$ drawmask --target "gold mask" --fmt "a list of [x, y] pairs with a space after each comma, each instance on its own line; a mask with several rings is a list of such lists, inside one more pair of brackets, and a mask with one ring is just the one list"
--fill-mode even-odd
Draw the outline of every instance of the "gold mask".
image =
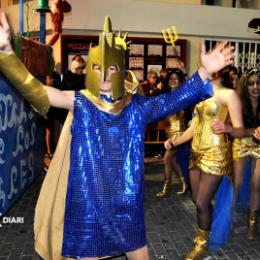
[[[126, 34], [122, 39], [120, 33], [116, 36], [112, 29], [111, 21], [109, 17], [106, 16], [103, 31], [99, 36], [99, 45], [94, 47], [90, 47], [88, 55], [87, 63], [86, 80], [86, 87], [94, 96], [99, 97], [100, 95], [100, 83], [104, 82], [106, 78], [106, 73], [107, 69], [111, 66], [116, 66], [117, 69], [118, 70], [111, 75], [112, 95], [112, 99], [115, 100], [123, 96], [125, 91], [124, 86], [124, 74], [125, 52], [127, 48], [127, 43], [125, 42]], [[100, 68], [100, 74], [92, 68], [96, 65]]]

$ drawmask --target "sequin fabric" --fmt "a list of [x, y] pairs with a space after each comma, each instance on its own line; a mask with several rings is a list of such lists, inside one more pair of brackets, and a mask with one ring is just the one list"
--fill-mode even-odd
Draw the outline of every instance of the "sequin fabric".
[[225, 105], [215, 102], [213, 98], [210, 98], [196, 105], [195, 110], [197, 124], [192, 143], [192, 150], [190, 158], [189, 168], [199, 167], [202, 171], [208, 174], [213, 174], [217, 175], [230, 174], [232, 171], [232, 147], [231, 143], [228, 139], [226, 134], [214, 134], [211, 127], [214, 121], [221, 121], [228, 124], [229, 116], [228, 109]]
[[211, 83], [204, 84], [196, 72], [184, 85], [173, 92], [150, 98], [137, 95], [133, 95], [132, 102], [125, 107], [118, 116], [101, 111], [80, 92], [76, 92], [74, 104], [74, 117], [71, 129], [72, 135], [70, 168], [66, 201], [62, 255], [66, 257], [78, 258], [89, 257], [98, 257], [132, 251], [145, 246], [146, 240], [143, 203], [144, 185], [143, 175], [144, 169], [143, 163], [144, 153], [144, 132], [146, 124], [167, 116], [187, 107], [191, 106], [203, 99], [210, 97], [212, 93]]
[[239, 160], [237, 159], [245, 157], [249, 156], [258, 159], [260, 159], [260, 142], [255, 139], [252, 137], [247, 137], [239, 139], [238, 138], [234, 140], [233, 145], [233, 159], [235, 160]]
[[184, 131], [185, 130], [185, 126], [184, 117], [185, 113], [184, 111], [180, 111], [176, 113], [176, 114], [168, 116], [166, 119], [167, 121], [167, 126], [165, 130], [168, 137], [169, 138], [174, 139], [181, 135]]

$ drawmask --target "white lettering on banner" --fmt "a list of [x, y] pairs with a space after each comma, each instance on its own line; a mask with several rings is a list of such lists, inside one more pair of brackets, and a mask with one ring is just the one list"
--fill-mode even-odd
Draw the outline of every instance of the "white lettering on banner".
[[35, 115], [34, 114], [31, 110], [30, 112], [29, 110], [28, 115], [29, 120], [32, 120], [33, 119]]
[[[27, 114], [24, 108], [24, 102], [22, 101], [20, 106], [19, 109], [17, 103], [13, 101], [13, 97], [10, 94], [6, 95], [0, 93], [0, 112], [1, 110], [0, 119], [0, 132], [5, 131], [9, 128], [11, 128], [17, 126], [17, 125], [27, 121]], [[34, 118], [30, 114], [30, 119]]]
[[20, 160], [20, 172], [21, 176], [20, 174], [21, 180], [21, 189], [25, 189], [23, 188], [27, 185], [26, 184], [28, 181], [26, 177], [27, 177], [26, 165], [26, 161], [24, 160]]
[[5, 146], [4, 145], [4, 141], [1, 137], [0, 139], [0, 165], [3, 164], [4, 164], [5, 160], [2, 159], [4, 158], [1, 158], [2, 154], [4, 154]]
[[36, 125], [34, 121], [31, 125], [30, 131], [31, 135], [31, 139], [29, 132], [25, 132], [24, 128], [21, 124], [18, 128], [17, 134], [16, 137], [16, 148], [14, 152], [13, 151], [13, 156], [15, 157], [20, 153], [18, 152], [23, 153], [25, 147], [25, 150], [28, 150], [31, 144], [32, 147], [35, 143], [35, 137], [34, 137], [36, 133]]
[[27, 132], [25, 132], [24, 140], [24, 144], [25, 150], [28, 150], [29, 148], [29, 133]]
[[30, 152], [28, 159], [28, 168], [30, 175], [29, 174], [27, 175], [30, 182], [33, 180], [34, 176], [34, 167], [33, 169], [34, 159], [33, 152]]
[[32, 147], [35, 143], [35, 139], [36, 129], [36, 123], [34, 122], [31, 126], [31, 131], [30, 144]]
[[25, 123], [27, 120], [27, 115], [24, 109], [24, 102], [21, 102], [21, 105], [19, 110], [18, 111], [18, 106], [16, 102], [13, 101], [13, 97], [9, 94], [5, 96], [5, 95], [1, 93], [0, 96], [0, 112], [1, 110], [0, 119], [0, 132], [7, 130], [9, 128], [15, 127], [17, 124], [21, 124], [24, 120]]
[[[11, 200], [13, 196], [14, 195], [18, 193], [18, 188], [15, 187], [15, 184], [17, 182], [18, 178], [18, 172], [16, 167], [14, 166], [12, 166], [11, 173], [10, 188], [10, 192], [8, 196], [8, 199]], [[17, 184], [16, 184], [17, 187], [19, 185]]]
[[[11, 108], [13, 101], [13, 99], [11, 95], [9, 95], [5, 96], [4, 94], [0, 94], [0, 107], [2, 114], [1, 112], [0, 123], [0, 132], [3, 131], [5, 131], [8, 127], [8, 125], [13, 125], [12, 120], [12, 118], [8, 118], [8, 109], [9, 105]], [[17, 108], [17, 104], [15, 107]]]
[[24, 102], [25, 101], [21, 102], [21, 105], [19, 111], [19, 115], [15, 115], [15, 114], [13, 115], [17, 117], [17, 124], [22, 124], [23, 122], [27, 122], [27, 114], [24, 108]]
[[[0, 212], [6, 204], [6, 199], [11, 200], [34, 179], [34, 158], [33, 151], [29, 150], [35, 145], [36, 141], [35, 137], [37, 126], [36, 128], [35, 115], [32, 111], [26, 111], [24, 101], [16, 103], [12, 95], [0, 93], [0, 134], [5, 131], [7, 138], [0, 138], [0, 169], [5, 166], [7, 155], [8, 157], [8, 162], [13, 162], [10, 170], [10, 183], [4, 183], [8, 181], [0, 176]], [[13, 140], [11, 140], [12, 136], [8, 135], [11, 128], [15, 128], [16, 135]], [[10, 154], [7, 154], [8, 149], [7, 143], [11, 141], [14, 146]], [[17, 223], [22, 223], [20, 219], [16, 219]], [[28, 127], [24, 127], [26, 123]], [[13, 159], [17, 157], [18, 160]]]
[[0, 178], [0, 200], [2, 200], [2, 208], [3, 208], [5, 204], [6, 196], [4, 190], [2, 190], [3, 180], [3, 178]]
[[14, 152], [13, 151], [13, 156], [16, 157], [19, 153], [19, 152], [23, 153], [23, 149], [24, 151], [22, 144], [21, 146], [20, 139], [21, 141], [24, 137], [24, 129], [22, 125], [19, 125], [16, 137], [16, 148]]
[[[18, 194], [19, 189], [23, 189], [26, 185], [28, 183], [32, 181], [34, 176], [33, 165], [33, 153], [32, 150], [29, 154], [27, 163], [26, 164], [26, 160], [20, 160], [20, 183], [18, 181], [18, 171], [16, 166], [12, 166], [11, 172], [10, 191], [10, 192], [7, 197], [10, 201], [14, 196], [14, 195]], [[21, 184], [21, 187], [18, 186]]]

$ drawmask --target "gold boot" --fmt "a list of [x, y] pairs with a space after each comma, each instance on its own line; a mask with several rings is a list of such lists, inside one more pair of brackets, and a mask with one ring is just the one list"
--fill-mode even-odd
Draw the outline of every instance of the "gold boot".
[[161, 191], [156, 194], [156, 197], [161, 198], [169, 195], [171, 191], [171, 180], [169, 179], [165, 179], [167, 180], [164, 180], [163, 186]]
[[194, 240], [195, 245], [193, 249], [189, 252], [185, 258], [185, 260], [198, 260], [202, 259], [203, 254], [207, 251], [207, 244], [209, 235], [209, 231], [201, 230], [203, 229], [198, 229], [197, 234]]
[[248, 219], [248, 234], [247, 232], [248, 239], [254, 239], [256, 237], [257, 231], [257, 211], [255, 211], [249, 210]]
[[177, 193], [177, 195], [180, 195], [186, 193], [187, 189], [187, 186], [184, 178], [182, 174], [179, 178], [180, 184], [180, 189]]

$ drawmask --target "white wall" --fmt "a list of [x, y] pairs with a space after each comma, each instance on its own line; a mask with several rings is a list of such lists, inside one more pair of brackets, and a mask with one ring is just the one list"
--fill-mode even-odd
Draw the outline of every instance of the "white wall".
[[[190, 63], [189, 67], [192, 72], [196, 68], [199, 55], [199, 43], [201, 38], [215, 37], [244, 40], [260, 40], [253, 35], [247, 32], [247, 24], [253, 18], [259, 17], [259, 10], [255, 10], [235, 8], [216, 7], [194, 4], [179, 4], [169, 3], [169, 0], [140, 0], [71, 0], [72, 12], [65, 15], [63, 27], [64, 34], [78, 34], [82, 35], [90, 34], [95, 35], [102, 29], [104, 17], [107, 15], [111, 16], [114, 29], [119, 29], [129, 32], [129, 36], [134, 36], [161, 37], [160, 30], [172, 25], [175, 25], [179, 34], [182, 39], [188, 39], [190, 46], [187, 59]], [[19, 28], [19, 5], [15, 5], [3, 10], [8, 12], [11, 23], [14, 28]], [[56, 61], [60, 62], [60, 43], [56, 44], [54, 49]], [[32, 27], [38, 27], [39, 21], [38, 13], [33, 20]], [[47, 28], [50, 28], [50, 18], [47, 14]], [[35, 7], [38, 1], [34, 0]], [[198, 0], [190, 0], [196, 2]]]
[[[130, 32], [147, 33], [159, 33], [161, 29], [171, 25], [177, 26], [178, 31], [181, 35], [204, 36], [216, 36], [232, 38], [236, 38], [251, 39], [256, 38], [247, 32], [247, 24], [253, 18], [259, 17], [259, 10], [235, 8], [215, 7], [211, 6], [187, 4], [177, 4], [152, 0], [74, 0], [70, 2], [72, 6], [72, 12], [65, 15], [64, 29], [91, 30], [99, 30], [102, 28], [104, 16], [110, 15], [112, 19], [114, 28], [125, 30]], [[15, 5], [4, 9], [12, 16], [10, 20], [15, 22], [11, 23], [18, 29], [19, 10], [18, 12], [19, 5]], [[49, 15], [47, 15], [47, 27], [50, 28]], [[38, 1], [34, 0], [35, 6]], [[36, 23], [40, 21], [36, 18]]]
[[216, 36], [236, 38], [255, 38], [247, 33], [247, 24], [252, 18], [259, 17], [259, 10], [254, 10], [235, 8], [216, 7], [201, 5], [188, 5], [167, 3], [149, 2], [137, 0], [98, 0], [94, 1], [88, 0], [73, 0], [72, 8], [73, 12], [67, 16], [64, 24], [64, 28], [72, 29], [75, 28], [81, 29], [100, 30], [102, 26], [103, 20], [105, 15], [110, 15], [112, 19], [114, 27], [131, 32], [140, 32], [159, 33], [161, 29], [171, 25], [177, 26], [178, 32], [183, 35], [206, 36]]

